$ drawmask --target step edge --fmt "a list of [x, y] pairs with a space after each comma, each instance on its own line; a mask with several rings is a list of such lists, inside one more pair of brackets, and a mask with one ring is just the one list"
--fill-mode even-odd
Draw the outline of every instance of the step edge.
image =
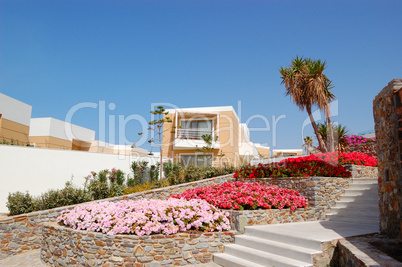
[[[226, 254], [233, 255], [231, 254], [226, 252], [227, 247], [236, 251], [242, 250], [240, 252], [245, 253], [254, 256], [273, 261], [280, 263], [288, 264], [293, 265], [291, 264], [301, 265], [305, 266], [305, 264], [313, 264], [310, 262], [306, 262], [289, 258], [275, 254], [269, 253], [270, 252], [266, 252], [260, 253], [263, 251], [257, 249], [249, 248], [244, 246], [233, 244], [228, 244], [227, 246], [225, 245], [225, 254], [228, 253]], [[275, 259], [275, 258], [279, 258], [280, 259]], [[258, 261], [257, 264], [259, 264]]]

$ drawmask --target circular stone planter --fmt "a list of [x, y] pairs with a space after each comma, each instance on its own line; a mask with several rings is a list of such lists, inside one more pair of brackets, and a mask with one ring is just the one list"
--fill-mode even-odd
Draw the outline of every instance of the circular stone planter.
[[158, 234], [146, 236], [126, 235], [110, 235], [73, 229], [53, 223], [44, 223], [42, 235], [41, 259], [46, 263], [58, 266], [65, 266], [71, 264], [78, 266], [107, 266], [111, 265], [128, 266], [141, 266], [151, 262], [153, 266], [168, 266], [212, 262], [212, 253], [224, 251], [224, 243], [233, 243], [235, 231], [194, 233], [179, 233], [171, 235], [166, 235]]

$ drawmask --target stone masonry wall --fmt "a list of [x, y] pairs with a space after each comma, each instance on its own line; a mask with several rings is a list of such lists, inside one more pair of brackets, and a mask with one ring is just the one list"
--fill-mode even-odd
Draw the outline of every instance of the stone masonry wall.
[[55, 223], [46, 223], [43, 228], [43, 237], [41, 255], [41, 260], [53, 266], [64, 266], [68, 265], [79, 266], [134, 266], [138, 267], [149, 266], [168, 266], [205, 263], [212, 262], [212, 253], [224, 251], [224, 243], [234, 243], [234, 231], [203, 233], [180, 233], [166, 236], [161, 234], [147, 236], [125, 235], [117, 235], [113, 236], [104, 234], [75, 230], [61, 226]]
[[371, 237], [353, 237], [345, 239], [341, 239], [337, 242], [336, 247], [331, 260], [329, 266], [333, 267], [344, 266], [362, 267], [371, 266], [380, 266], [401, 267], [402, 263], [394, 259], [378, 249], [378, 248], [374, 246], [369, 243]]
[[[0, 260], [8, 256], [21, 253], [28, 250], [40, 248], [41, 230], [44, 222], [55, 222], [55, 220], [61, 211], [66, 209], [70, 209], [78, 205], [74, 205], [66, 207], [61, 207], [49, 210], [39, 211], [21, 215], [11, 216], [0, 221]], [[137, 200], [143, 198], [166, 199], [169, 195], [181, 193], [190, 188], [205, 186], [217, 183], [219, 184], [233, 180], [233, 174], [231, 174], [189, 183], [152, 190], [101, 200], [96, 201], [98, 202], [107, 200], [110, 201], [119, 201], [125, 199], [130, 199]]]
[[375, 142], [367, 142], [362, 144], [350, 145], [349, 147], [349, 151], [347, 152], [355, 152], [364, 153], [376, 158], [377, 158], [377, 142], [373, 141]]
[[363, 166], [357, 165], [344, 165], [345, 168], [352, 173], [352, 177], [355, 178], [378, 178], [378, 167]]
[[373, 102], [373, 108], [377, 146], [379, 180], [380, 214], [380, 229], [381, 233], [393, 237], [402, 239], [402, 171], [401, 167], [402, 159], [402, 79], [394, 79], [376, 96]]
[[275, 224], [298, 222], [309, 221], [321, 220], [325, 220], [325, 210], [318, 210], [314, 208], [308, 207], [306, 208], [300, 208], [295, 210], [285, 209], [281, 210], [277, 209], [261, 210], [230, 210], [228, 211], [231, 224], [231, 229], [239, 232], [244, 234], [245, 226]]

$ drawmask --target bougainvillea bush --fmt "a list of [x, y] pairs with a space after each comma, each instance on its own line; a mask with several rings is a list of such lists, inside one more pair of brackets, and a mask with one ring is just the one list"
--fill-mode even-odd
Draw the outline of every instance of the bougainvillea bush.
[[375, 137], [371, 138], [367, 138], [363, 136], [355, 135], [350, 135], [352, 136], [347, 136], [346, 139], [348, 141], [349, 145], [356, 145], [363, 144], [369, 142], [373, 142], [377, 139]]
[[343, 178], [351, 177], [351, 173], [342, 166], [347, 164], [368, 166], [377, 166], [377, 159], [366, 154], [357, 152], [345, 153], [331, 152], [333, 153], [323, 153], [294, 158], [285, 159], [278, 163], [264, 164], [260, 164], [256, 166], [249, 166], [235, 173], [234, 178], [255, 178], [278, 177], [308, 177], [313, 176], [336, 177], [345, 177]]
[[309, 157], [302, 157], [304, 158], [308, 158], [313, 160], [316, 158], [321, 159], [332, 164], [336, 164], [337, 163], [341, 165], [345, 165], [350, 164], [355, 165], [370, 166], [374, 167], [378, 165], [377, 159], [364, 153], [355, 152], [347, 153], [343, 153], [333, 152], [331, 153], [323, 153], [310, 155]]
[[217, 184], [205, 187], [200, 187], [193, 189], [189, 189], [180, 194], [172, 195], [171, 198], [183, 198], [189, 200], [198, 199], [202, 199], [215, 206], [224, 209], [244, 210], [267, 209], [280, 209], [289, 208], [293, 210], [297, 208], [302, 208], [307, 207], [308, 203], [305, 197], [300, 195], [298, 191], [283, 188], [279, 188], [276, 186], [267, 186], [256, 183], [238, 182], [228, 182], [221, 184]]
[[309, 157], [301, 157], [297, 158], [293, 158], [284, 160], [278, 163], [264, 164], [258, 164], [257, 166], [253, 166], [249, 165], [245, 168], [234, 174], [234, 178], [255, 178], [278, 177], [306, 177], [313, 176], [336, 177], [350, 177], [351, 173], [342, 166], [338, 164], [331, 164], [322, 160], [315, 158], [313, 159]]
[[72, 227], [77, 230], [85, 230], [105, 233], [110, 235], [121, 234], [135, 234], [139, 236], [162, 233], [167, 235], [191, 230], [204, 231], [221, 231], [230, 229], [230, 224], [226, 214], [203, 200], [197, 199], [188, 200], [171, 198], [167, 200], [143, 199], [138, 201], [130, 200], [125, 200], [117, 202], [109, 202], [91, 203], [80, 205], [71, 210], [63, 210], [57, 220], [60, 224]]

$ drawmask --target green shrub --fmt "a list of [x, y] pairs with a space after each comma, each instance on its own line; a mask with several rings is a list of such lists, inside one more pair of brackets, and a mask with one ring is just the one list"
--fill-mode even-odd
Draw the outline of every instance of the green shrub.
[[[87, 176], [84, 188], [85, 192], [87, 192], [91, 200], [95, 200], [107, 198], [117, 196], [123, 195], [126, 188], [125, 184], [125, 176], [124, 172], [118, 169], [113, 168], [111, 171], [106, 169], [99, 172], [100, 173], [91, 172], [91, 175]], [[127, 182], [129, 184], [130, 182], [130, 178]]]
[[29, 193], [29, 192], [24, 193], [17, 191], [19, 192], [11, 193], [8, 196], [8, 200], [6, 204], [7, 208], [9, 209], [10, 215], [15, 215], [30, 212], [34, 210], [33, 201], [32, 197]]
[[125, 180], [125, 176], [124, 172], [119, 169], [117, 169], [117, 170], [113, 168], [112, 170], [112, 174], [114, 177], [113, 182], [118, 183], [116, 184], [122, 186], [124, 184]]
[[37, 197], [32, 197], [27, 191], [25, 194], [20, 192], [12, 193], [9, 194], [8, 199], [7, 206], [10, 212], [10, 215], [14, 215], [36, 211], [77, 204], [89, 201], [91, 200], [89, 194], [86, 193], [84, 189], [75, 187], [70, 183], [68, 181], [63, 189], [53, 189], [46, 192]]
[[187, 182], [191, 182], [196, 181], [201, 179], [202, 175], [202, 168], [204, 167], [200, 167], [192, 165], [189, 165], [184, 168], [184, 181]]
[[132, 162], [131, 169], [133, 173], [134, 181], [135, 179], [135, 184], [141, 184], [145, 182], [145, 173], [147, 169], [148, 162], [147, 161], [143, 161], [135, 162], [136, 161]]
[[52, 209], [53, 208], [72, 205], [90, 201], [91, 199], [89, 194], [85, 192], [85, 190], [80, 188], [74, 187], [71, 183], [67, 182], [64, 188], [60, 190], [49, 190], [38, 197], [34, 199], [34, 205], [36, 210]]
[[130, 177], [128, 177], [127, 180], [127, 187], [129, 187], [129, 188], [137, 186], [137, 185], [134, 178]]
[[160, 164], [159, 163], [156, 165], [151, 165], [149, 169], [149, 178], [151, 179], [149, 179], [151, 183], [152, 183], [158, 180], [159, 174], [159, 168]]

